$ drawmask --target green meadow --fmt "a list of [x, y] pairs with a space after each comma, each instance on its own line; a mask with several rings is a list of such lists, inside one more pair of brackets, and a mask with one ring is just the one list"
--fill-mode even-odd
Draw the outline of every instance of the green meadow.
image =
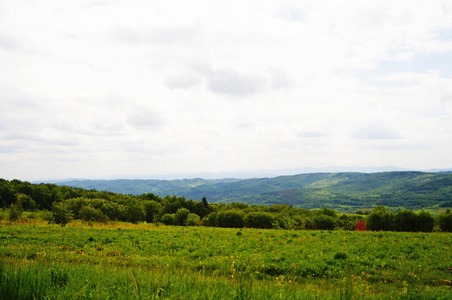
[[365, 232], [343, 231], [307, 231], [164, 226], [144, 223], [136, 225], [127, 223], [85, 224], [74, 222], [64, 227], [48, 225], [40, 221], [32, 221], [11, 225], [4, 221], [0, 225], [0, 299], [364, 299], [452, 299], [452, 235], [447, 233]]

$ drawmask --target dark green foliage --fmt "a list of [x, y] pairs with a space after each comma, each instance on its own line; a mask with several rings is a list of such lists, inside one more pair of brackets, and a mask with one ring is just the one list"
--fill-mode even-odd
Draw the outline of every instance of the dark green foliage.
[[186, 222], [186, 226], [199, 226], [200, 224], [201, 218], [196, 214], [190, 213], [187, 218]]
[[146, 214], [145, 218], [146, 222], [150, 223], [154, 221], [155, 220], [157, 220], [162, 210], [162, 205], [156, 201], [154, 200], [150, 200], [152, 201], [147, 201], [144, 203]]
[[54, 203], [52, 207], [52, 222], [59, 225], [64, 226], [72, 219], [72, 213], [65, 202], [58, 202], [58, 203]]
[[[240, 228], [244, 227], [245, 223], [244, 218], [245, 220], [245, 215], [242, 211], [232, 210], [224, 210], [226, 211], [221, 211], [216, 214], [216, 220], [215, 222], [217, 227], [232, 228]], [[210, 224], [210, 219], [209, 222]]]
[[439, 216], [439, 223], [440, 229], [444, 232], [452, 232], [452, 214], [450, 210], [448, 209], [447, 211]]
[[14, 222], [18, 221], [20, 217], [22, 214], [23, 210], [21, 205], [19, 204], [21, 203], [16, 203], [18, 204], [11, 204], [9, 210], [9, 218], [10, 222]]
[[126, 220], [133, 223], [137, 223], [144, 220], [146, 215], [146, 212], [144, 208], [143, 204], [135, 200], [132, 200], [127, 206], [125, 214], [126, 214]]
[[396, 231], [413, 232], [417, 231], [417, 217], [415, 213], [413, 211], [409, 210], [402, 210], [397, 213], [394, 217], [393, 224], [394, 224], [394, 228]]
[[163, 224], [168, 225], [174, 225], [175, 223], [175, 221], [174, 214], [164, 214], [161, 218], [161, 220], [160, 220]]
[[108, 220], [107, 219], [100, 210], [88, 205], [89, 206], [83, 206], [79, 212], [79, 217], [83, 220], [88, 222], [92, 221], [96, 221], [100, 222]]
[[387, 231], [392, 230], [393, 226], [393, 220], [392, 216], [387, 210], [384, 206], [377, 206], [372, 210], [371, 214], [368, 215], [366, 221], [366, 226], [369, 230], [374, 231]]
[[421, 232], [432, 232], [435, 224], [435, 220], [433, 216], [429, 213], [425, 211], [422, 211], [417, 214], [417, 226], [416, 231]]
[[245, 226], [251, 228], [260, 228], [265, 229], [263, 228], [269, 229], [273, 228], [277, 224], [275, 218], [272, 214], [265, 212], [253, 212], [246, 215], [245, 220]]
[[315, 229], [322, 230], [334, 230], [337, 224], [337, 219], [331, 216], [320, 214], [322, 215], [315, 216], [314, 219]]
[[180, 226], [185, 226], [186, 224], [187, 219], [190, 212], [189, 210], [184, 208], [179, 208], [175, 214], [174, 220], [174, 224]]

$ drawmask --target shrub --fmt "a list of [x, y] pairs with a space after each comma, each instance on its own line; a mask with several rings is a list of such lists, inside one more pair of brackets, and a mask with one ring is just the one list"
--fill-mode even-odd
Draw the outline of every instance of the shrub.
[[207, 225], [213, 227], [218, 226], [217, 223], [217, 213], [215, 212], [210, 213], [206, 218], [205, 217]]
[[145, 207], [146, 215], [145, 220], [149, 223], [153, 222], [161, 212], [162, 208], [161, 204], [154, 200], [150, 200], [152, 201], [148, 201], [145, 203]]
[[161, 218], [161, 222], [166, 225], [174, 225], [174, 214], [164, 214]]
[[12, 204], [10, 205], [9, 214], [9, 218], [10, 222], [15, 222], [19, 220], [20, 216], [21, 216], [23, 211], [21, 206], [20, 203], [18, 204]]
[[186, 223], [187, 226], [199, 226], [200, 224], [200, 216], [199, 216], [196, 214], [190, 213], [187, 218]]
[[188, 216], [190, 213], [190, 211], [188, 209], [184, 208], [179, 208], [175, 214], [174, 221], [174, 223], [175, 225], [184, 226], [186, 225], [186, 223]]
[[244, 227], [245, 224], [244, 219], [244, 213], [240, 211], [231, 210], [227, 210], [225, 211], [221, 211], [217, 213], [217, 218], [216, 220], [217, 226], [221, 227], [232, 228], [240, 228]]
[[409, 210], [400, 210], [394, 217], [394, 228], [396, 231], [411, 232], [417, 231], [416, 229], [417, 221], [417, 217], [415, 213], [413, 211]]
[[314, 218], [315, 228], [321, 230], [334, 230], [336, 226], [336, 218], [335, 218], [331, 216], [321, 214], [315, 217]]
[[446, 213], [441, 214], [439, 217], [439, 223], [440, 229], [444, 232], [452, 232], [452, 214], [449, 209], [448, 211], [447, 209]]
[[426, 232], [432, 232], [434, 227], [435, 221], [433, 216], [429, 213], [425, 211], [421, 211], [417, 216], [417, 231]]
[[388, 212], [384, 206], [376, 206], [372, 211], [367, 217], [366, 222], [366, 226], [369, 230], [374, 231], [388, 231], [392, 229], [393, 225], [392, 219], [392, 215]]
[[81, 219], [87, 222], [94, 221], [106, 221], [106, 218], [99, 209], [96, 209], [91, 206], [83, 206], [79, 212], [79, 215]]
[[269, 213], [265, 212], [253, 212], [248, 214], [245, 218], [245, 226], [251, 228], [259, 228], [263, 229], [265, 228], [270, 229], [274, 227], [274, 225], [277, 225], [276, 221], [273, 215]]
[[53, 204], [52, 209], [52, 221], [54, 224], [58, 224], [62, 226], [64, 226], [68, 223], [69, 223], [72, 218], [72, 214], [67, 205], [65, 202], [58, 202]]
[[366, 222], [367, 221], [363, 220], [356, 223], [355, 227], [355, 231], [369, 231], [369, 230], [366, 226]]
[[126, 208], [126, 213], [125, 211], [127, 221], [134, 223], [138, 223], [140, 221], [144, 221], [146, 214], [145, 210], [142, 204], [137, 201], [132, 201]]

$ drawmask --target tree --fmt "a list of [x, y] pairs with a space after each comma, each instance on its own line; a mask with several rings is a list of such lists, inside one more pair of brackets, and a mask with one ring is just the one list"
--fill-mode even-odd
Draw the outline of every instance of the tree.
[[154, 200], [149, 200], [151, 201], [146, 201], [144, 205], [146, 213], [146, 214], [145, 218], [146, 222], [151, 223], [158, 219], [158, 217], [160, 213], [162, 210], [162, 205], [156, 201]]
[[188, 216], [190, 213], [190, 211], [188, 209], [184, 208], [179, 208], [175, 214], [174, 221], [175, 225], [184, 226], [186, 225], [186, 223]]
[[415, 213], [413, 211], [409, 210], [400, 210], [394, 217], [394, 228], [396, 231], [411, 232], [417, 231], [416, 229], [417, 221], [417, 217]]
[[164, 214], [161, 218], [161, 222], [166, 225], [174, 225], [174, 214]]
[[127, 221], [134, 223], [137, 223], [141, 221], [144, 221], [146, 214], [145, 210], [142, 204], [135, 200], [134, 200], [129, 203], [128, 204], [126, 208], [126, 213], [125, 211]]
[[231, 210], [227, 210], [225, 211], [221, 211], [217, 213], [216, 224], [218, 227], [233, 228], [240, 228], [244, 227], [245, 222], [244, 221], [244, 213], [241, 211]]
[[208, 208], [208, 203], [206, 198], [205, 195], [202, 199], [202, 203], [205, 208]]
[[367, 217], [366, 222], [366, 226], [369, 230], [374, 231], [388, 231], [392, 229], [392, 216], [387, 210], [384, 206], [376, 206], [372, 211]]
[[439, 216], [439, 225], [440, 229], [444, 232], [452, 232], [452, 214], [450, 210], [448, 208], [447, 211]]
[[72, 213], [70, 209], [68, 207], [67, 203], [63, 202], [57, 202], [52, 205], [52, 221], [54, 224], [58, 224], [62, 226], [64, 226], [68, 223], [69, 223], [72, 218]]
[[331, 216], [322, 214], [314, 217], [315, 228], [321, 230], [334, 230], [336, 226], [337, 219]]
[[102, 222], [107, 220], [107, 219], [100, 210], [89, 205], [87, 206], [83, 206], [79, 212], [79, 215], [81, 219], [87, 222], [95, 221], [99, 221]]
[[277, 223], [273, 215], [269, 213], [265, 212], [253, 212], [248, 214], [245, 218], [245, 226], [251, 228], [260, 228], [265, 229], [263, 228], [269, 229], [273, 228]]
[[9, 214], [9, 218], [10, 222], [14, 222], [18, 221], [23, 211], [22, 207], [20, 203], [15, 203], [17, 204], [12, 204], [10, 205]]
[[416, 231], [427, 232], [432, 232], [434, 227], [435, 221], [434, 217], [428, 212], [424, 211], [422, 211], [418, 213], [417, 218], [417, 226]]
[[190, 213], [187, 218], [186, 223], [187, 226], [199, 226], [200, 222], [200, 216], [199, 216], [196, 214]]

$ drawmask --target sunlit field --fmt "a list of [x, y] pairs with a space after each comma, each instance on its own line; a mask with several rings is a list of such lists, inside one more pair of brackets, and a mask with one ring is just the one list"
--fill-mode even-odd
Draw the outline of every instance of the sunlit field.
[[0, 228], [1, 248], [0, 299], [78, 299], [83, 298], [96, 299], [119, 298], [158, 299], [301, 299], [309, 298], [346, 299], [377, 298], [414, 298], [447, 299], [452, 297], [452, 235], [443, 233], [350, 232], [346, 231], [286, 231], [282, 230], [226, 229], [203, 227], [190, 227], [120, 224], [91, 224], [71, 223], [65, 227], [48, 225], [42, 222], [8, 225], [4, 220]]

